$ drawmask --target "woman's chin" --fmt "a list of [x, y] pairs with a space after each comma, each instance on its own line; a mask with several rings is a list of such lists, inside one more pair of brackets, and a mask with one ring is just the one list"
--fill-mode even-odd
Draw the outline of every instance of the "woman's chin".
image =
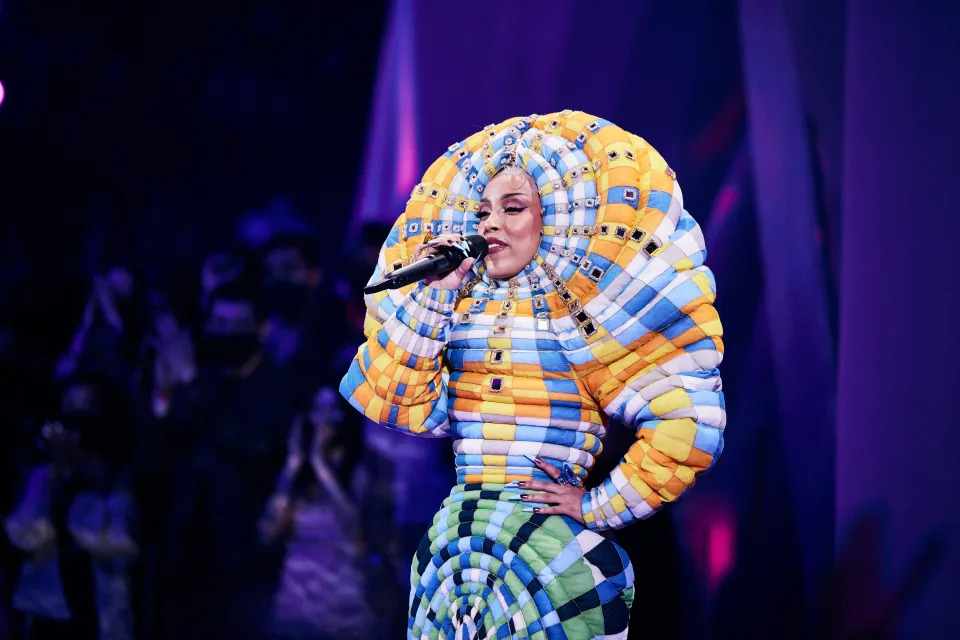
[[513, 265], [505, 264], [500, 261], [491, 260], [489, 256], [486, 261], [487, 273], [491, 278], [498, 279], [508, 279], [517, 275], [523, 268], [514, 268]]

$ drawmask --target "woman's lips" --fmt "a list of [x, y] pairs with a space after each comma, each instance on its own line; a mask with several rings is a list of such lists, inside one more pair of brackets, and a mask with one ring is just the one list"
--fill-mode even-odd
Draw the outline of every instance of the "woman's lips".
[[499, 252], [508, 246], [496, 240], [488, 240], [488, 254], [494, 254]]

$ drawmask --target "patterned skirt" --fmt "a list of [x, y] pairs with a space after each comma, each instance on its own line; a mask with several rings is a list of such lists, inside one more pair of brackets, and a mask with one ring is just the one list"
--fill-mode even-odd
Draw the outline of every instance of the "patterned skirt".
[[625, 638], [634, 591], [632, 565], [621, 547], [566, 516], [542, 515], [523, 510], [531, 505], [518, 501], [522, 490], [506, 488], [501, 484], [467, 484], [454, 487], [423, 539], [412, 565], [408, 639], [459, 639], [514, 638], [587, 640], [594, 638]]

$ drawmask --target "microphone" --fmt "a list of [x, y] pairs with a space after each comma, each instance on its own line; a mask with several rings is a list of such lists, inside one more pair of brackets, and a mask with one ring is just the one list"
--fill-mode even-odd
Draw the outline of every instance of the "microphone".
[[378, 282], [369, 285], [364, 288], [364, 294], [375, 293], [387, 289], [396, 289], [421, 280], [434, 274], [445, 274], [455, 269], [466, 259], [470, 257], [480, 260], [487, 254], [488, 245], [485, 239], [479, 235], [472, 235], [466, 237], [462, 242], [454, 243], [450, 246], [442, 245], [436, 247], [435, 253], [424, 257], [411, 264], [398, 269], [389, 274]]

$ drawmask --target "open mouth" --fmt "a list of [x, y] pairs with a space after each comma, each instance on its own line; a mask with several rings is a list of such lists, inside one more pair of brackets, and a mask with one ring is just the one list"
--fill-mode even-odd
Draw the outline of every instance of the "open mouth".
[[506, 248], [508, 245], [497, 239], [493, 238], [487, 238], [488, 248], [488, 254], [491, 255], [499, 252]]

